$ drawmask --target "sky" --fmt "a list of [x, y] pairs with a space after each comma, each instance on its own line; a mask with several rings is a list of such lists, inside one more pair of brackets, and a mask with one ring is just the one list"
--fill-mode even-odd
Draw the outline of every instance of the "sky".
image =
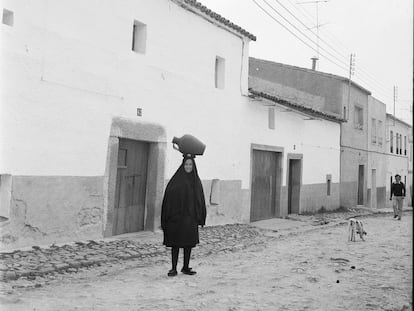
[[[318, 7], [319, 25], [319, 53], [318, 70], [346, 77], [349, 76], [350, 53], [355, 54], [355, 74], [350, 78], [372, 92], [372, 96], [386, 104], [388, 113], [394, 113], [394, 86], [396, 86], [396, 116], [412, 125], [413, 79], [413, 0], [326, 0], [317, 4], [311, 0], [200, 0], [204, 5], [240, 26], [256, 36], [258, 41], [250, 43], [250, 56], [302, 67], [311, 68], [311, 58], [317, 54], [317, 28], [316, 7]], [[281, 23], [300, 38], [296, 37], [278, 23]]]

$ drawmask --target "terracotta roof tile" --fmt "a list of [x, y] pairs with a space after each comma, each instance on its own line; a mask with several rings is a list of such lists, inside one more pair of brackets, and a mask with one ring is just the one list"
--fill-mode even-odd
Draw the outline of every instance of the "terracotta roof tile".
[[249, 87], [249, 92], [253, 95], [259, 97], [272, 101], [276, 103], [308, 114], [317, 117], [336, 122], [346, 122], [346, 120], [334, 115], [330, 114], [308, 107], [282, 99], [276, 96], [272, 95], [259, 91], [254, 90], [250, 88]]
[[255, 42], [257, 37], [250, 33], [246, 30], [239, 26], [233, 23], [229, 20], [223, 17], [219, 14], [209, 9], [196, 0], [179, 0], [176, 2], [180, 2], [197, 9], [203, 13], [224, 25], [232, 29]]

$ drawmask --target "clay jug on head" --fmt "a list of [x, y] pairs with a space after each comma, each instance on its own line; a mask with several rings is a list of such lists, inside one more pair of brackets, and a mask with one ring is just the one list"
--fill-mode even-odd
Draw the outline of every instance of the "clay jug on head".
[[173, 148], [179, 151], [184, 154], [199, 155], [203, 155], [206, 146], [200, 141], [192, 135], [186, 134], [180, 138], [174, 137], [172, 141], [173, 143]]

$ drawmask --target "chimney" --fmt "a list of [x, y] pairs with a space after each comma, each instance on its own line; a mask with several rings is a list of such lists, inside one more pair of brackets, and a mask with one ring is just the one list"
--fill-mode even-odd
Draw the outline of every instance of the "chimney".
[[316, 64], [318, 59], [319, 58], [315, 56], [311, 58], [312, 62], [312, 70], [316, 70]]

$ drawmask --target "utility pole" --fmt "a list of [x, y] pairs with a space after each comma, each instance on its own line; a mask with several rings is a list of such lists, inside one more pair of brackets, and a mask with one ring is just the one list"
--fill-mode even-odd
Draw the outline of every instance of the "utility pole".
[[[319, 3], [326, 2], [324, 3], [331, 1], [329, 0], [315, 0], [313, 1], [297, 2], [297, 4], [315, 4], [316, 8], [316, 26], [313, 28], [316, 28], [316, 45], [317, 55], [312, 58], [316, 66], [316, 61], [319, 60], [319, 40], [320, 42], [319, 33], [319, 28], [325, 24], [319, 24]], [[312, 28], [308, 28], [308, 30], [310, 29]]]
[[347, 112], [347, 122], [349, 119], [350, 103], [350, 99], [351, 81], [351, 77], [354, 75], [355, 71], [355, 61], [356, 55], [354, 54], [350, 54], [349, 74], [348, 85], [348, 100], [347, 107], [348, 105]]

